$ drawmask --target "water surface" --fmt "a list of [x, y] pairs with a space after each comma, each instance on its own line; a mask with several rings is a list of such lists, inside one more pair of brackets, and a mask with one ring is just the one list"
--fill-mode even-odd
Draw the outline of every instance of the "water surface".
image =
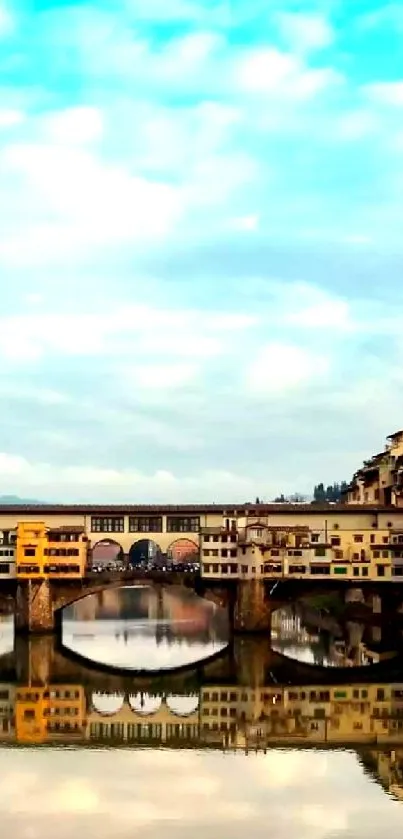
[[[130, 839], [138, 834], [149, 839], [216, 836], [232, 839], [248, 835], [272, 839], [378, 839], [380, 834], [401, 839], [403, 824], [403, 671], [400, 659], [384, 660], [380, 654], [377, 668], [367, 661], [370, 633], [341, 627], [333, 635], [305, 625], [302, 616], [278, 615], [273, 638], [239, 638], [226, 648], [225, 621], [217, 610], [189, 601], [178, 592], [177, 601], [160, 598], [158, 608], [145, 592], [126, 592], [113, 599], [84, 603], [67, 614], [63, 642], [71, 641], [88, 656], [107, 663], [123, 662], [128, 671], [106, 671], [71, 657], [49, 637], [17, 641], [13, 650], [11, 622], [0, 623], [0, 757], [3, 769], [0, 796], [2, 835], [7, 839], [74, 839], [82, 835], [104, 839]], [[207, 655], [221, 643], [222, 655], [205, 663], [196, 660], [201, 652]], [[149, 665], [149, 673], [134, 673], [140, 661]], [[191, 665], [178, 673], [173, 667], [174, 663]], [[160, 669], [167, 664], [167, 649], [172, 650], [168, 669]], [[361, 655], [366, 666], [355, 666]]]

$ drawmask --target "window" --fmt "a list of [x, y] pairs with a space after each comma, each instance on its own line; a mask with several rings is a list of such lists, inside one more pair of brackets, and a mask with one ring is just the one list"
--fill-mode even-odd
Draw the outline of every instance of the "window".
[[368, 569], [367, 567], [363, 567], [362, 570], [362, 576], [364, 577], [368, 577]]
[[199, 517], [179, 517], [167, 516], [167, 532], [198, 532], [200, 528], [200, 521]]
[[241, 568], [242, 573], [245, 574], [247, 573], [248, 569], [247, 565], [242, 565]]
[[383, 565], [378, 565], [377, 568], [377, 576], [380, 577], [384, 577], [385, 575], [385, 566]]
[[335, 537], [331, 537], [331, 545], [334, 546], [340, 546], [341, 542], [341, 540], [339, 536]]
[[[334, 574], [339, 575], [343, 575], [347, 574], [347, 568], [342, 566], [338, 566], [334, 568]], [[358, 569], [353, 569], [356, 570], [360, 570]]]
[[359, 567], [354, 567], [353, 570], [353, 576], [358, 578], [360, 570]]
[[319, 534], [317, 533], [313, 533], [311, 537], [311, 539], [312, 543], [319, 542]]
[[354, 542], [359, 543], [363, 542], [363, 535], [361, 534], [355, 534], [354, 537]]
[[9, 574], [10, 570], [10, 565], [7, 563], [0, 562], [0, 574]]
[[387, 551], [382, 551], [382, 558], [389, 558], [389, 552]]
[[384, 536], [383, 538], [382, 536], [382, 541], [384, 544], [388, 544], [389, 540], [389, 537], [388, 536]]
[[305, 574], [307, 568], [303, 565], [290, 565], [289, 568], [289, 573], [292, 574]]
[[353, 555], [353, 561], [358, 561], [360, 557], [359, 558], [359, 554], [358, 552], [354, 552]]
[[224, 557], [228, 557], [229, 553], [228, 549], [226, 548], [222, 549], [221, 550], [221, 556]]
[[124, 517], [112, 516], [114, 517], [91, 517], [91, 528], [92, 532], [100, 532], [104, 533], [119, 532], [124, 532]]
[[375, 541], [375, 534], [371, 534], [370, 537], [370, 543], [372, 543], [372, 545]]
[[24, 549], [24, 556], [29, 557], [34, 557], [36, 553], [36, 548], [29, 547]]
[[310, 569], [311, 574], [324, 575], [329, 575], [330, 573], [330, 566], [326, 565], [327, 566], [319, 565], [312, 565], [311, 564]]
[[231, 549], [230, 550], [230, 556], [234, 558], [235, 557], [236, 559], [237, 555], [237, 551], [236, 548], [234, 549], [235, 548]]
[[[129, 516], [129, 532], [133, 532], [146, 533], [150, 532], [154, 533], [163, 531], [162, 523], [162, 517], [160, 516], [153, 517], [141, 516]], [[208, 541], [207, 535], [204, 540]]]
[[322, 547], [319, 547], [315, 548], [315, 556], [321, 557], [325, 557], [326, 555], [326, 548]]
[[335, 559], [341, 560], [344, 558], [344, 554], [342, 550], [335, 550], [334, 555], [335, 555]]
[[403, 566], [398, 566], [393, 568], [393, 575], [396, 576], [403, 577]]

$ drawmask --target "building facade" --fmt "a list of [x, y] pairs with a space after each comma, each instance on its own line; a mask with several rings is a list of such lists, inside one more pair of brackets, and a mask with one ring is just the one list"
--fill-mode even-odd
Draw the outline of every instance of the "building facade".
[[384, 451], [374, 455], [370, 459], [365, 461], [362, 467], [356, 471], [347, 490], [346, 497], [347, 504], [377, 504], [403, 507], [403, 431], [398, 431], [388, 437]]
[[140, 543], [150, 542], [166, 555], [177, 553], [180, 558], [183, 543], [199, 557], [202, 576], [212, 579], [319, 578], [332, 577], [356, 580], [374, 579], [381, 582], [394, 579], [403, 581], [403, 508], [364, 504], [356, 505], [273, 504], [269, 505], [247, 505], [237, 508], [227, 508], [216, 505], [205, 507], [105, 507], [99, 508], [55, 506], [0, 508], [0, 550], [7, 551], [0, 559], [0, 577], [16, 575], [23, 578], [82, 577], [91, 564], [95, 547], [113, 543], [127, 564]]

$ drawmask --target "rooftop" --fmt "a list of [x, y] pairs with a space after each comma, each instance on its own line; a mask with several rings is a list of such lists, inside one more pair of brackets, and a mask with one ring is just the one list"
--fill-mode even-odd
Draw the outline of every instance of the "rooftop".
[[0, 505], [0, 516], [21, 516], [21, 521], [24, 521], [24, 515], [34, 515], [40, 523], [42, 515], [80, 515], [84, 518], [88, 515], [118, 516], [127, 514], [136, 515], [170, 514], [175, 515], [200, 515], [204, 514], [231, 515], [235, 510], [239, 514], [255, 515], [282, 514], [301, 514], [322, 515], [338, 513], [342, 514], [396, 512], [399, 508], [373, 504], [366, 504], [314, 503], [271, 503], [265, 504], [235, 503], [229, 504], [159, 505], [145, 504], [141, 505], [119, 504], [104, 505], [78, 504], [12, 504]]

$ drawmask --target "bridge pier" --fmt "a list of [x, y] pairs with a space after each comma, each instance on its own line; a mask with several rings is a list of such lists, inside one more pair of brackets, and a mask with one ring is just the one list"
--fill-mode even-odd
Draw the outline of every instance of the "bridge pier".
[[236, 596], [233, 606], [233, 616], [232, 623], [234, 632], [270, 632], [271, 624], [271, 615], [273, 610], [269, 599], [266, 594], [266, 589], [264, 581], [257, 579], [239, 580], [237, 585]]
[[16, 632], [25, 633], [34, 633], [53, 632], [55, 628], [52, 593], [50, 581], [46, 580], [29, 580], [18, 582], [15, 606], [15, 628]]

